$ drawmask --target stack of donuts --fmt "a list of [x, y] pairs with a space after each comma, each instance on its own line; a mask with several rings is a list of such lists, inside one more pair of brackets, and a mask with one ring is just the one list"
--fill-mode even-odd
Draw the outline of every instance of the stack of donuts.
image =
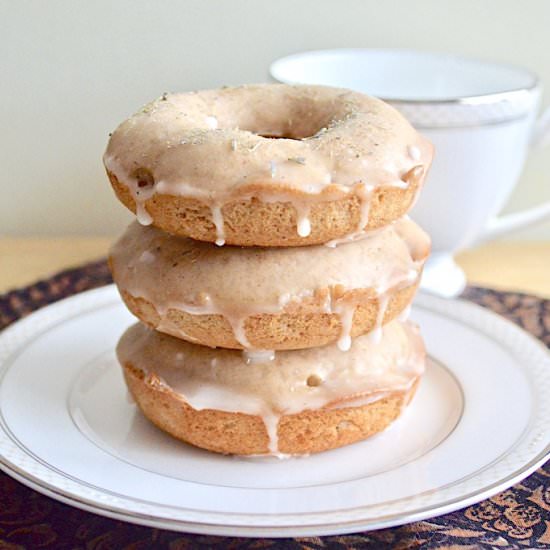
[[302, 455], [326, 450], [361, 440], [386, 428], [410, 402], [424, 369], [425, 351], [418, 329], [406, 319], [430, 246], [429, 238], [407, 215], [420, 189], [432, 159], [432, 147], [397, 111], [379, 100], [352, 91], [327, 87], [266, 84], [178, 94], [165, 94], [122, 123], [111, 136], [103, 161], [118, 199], [138, 216], [110, 251], [112, 276], [128, 309], [141, 321], [124, 332], [116, 351], [130, 392], [144, 415], [163, 430], [186, 442], [215, 452], [244, 455]]

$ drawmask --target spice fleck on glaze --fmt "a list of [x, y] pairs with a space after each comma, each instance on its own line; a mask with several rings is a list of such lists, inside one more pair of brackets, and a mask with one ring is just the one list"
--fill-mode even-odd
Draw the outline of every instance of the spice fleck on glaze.
[[[384, 228], [365, 235], [352, 244], [343, 244], [332, 248], [322, 245], [307, 247], [269, 249], [250, 247], [217, 247], [211, 244], [173, 236], [151, 227], [145, 228], [134, 222], [114, 245], [110, 255], [114, 279], [120, 289], [137, 298], [143, 298], [153, 304], [161, 319], [162, 327], [169, 333], [185, 338], [167, 319], [169, 310], [180, 310], [193, 315], [221, 314], [231, 326], [236, 340], [245, 349], [252, 349], [246, 330], [246, 321], [250, 316], [288, 312], [298, 304], [307, 303], [308, 312], [338, 314], [341, 325], [340, 347], [349, 348], [353, 314], [358, 303], [347, 291], [371, 289], [381, 309], [386, 295], [416, 282], [429, 250], [429, 237], [410, 219], [402, 219]], [[145, 252], [155, 253], [155, 262], [139, 262]], [[376, 329], [383, 323], [383, 313], [379, 314]]]
[[[193, 198], [218, 207], [218, 215], [226, 202], [253, 198], [272, 203], [271, 192], [287, 203], [338, 200], [351, 193], [359, 195], [362, 206], [361, 223], [367, 218], [371, 193], [365, 193], [365, 186], [370, 190], [385, 186], [406, 188], [408, 184], [403, 176], [416, 166], [421, 166], [424, 174], [431, 163], [432, 148], [395, 109], [376, 99], [357, 92], [321, 86], [296, 86], [273, 84], [246, 86], [194, 93], [166, 94], [146, 106], [118, 127], [111, 136], [104, 158], [105, 168], [127, 187], [136, 204], [137, 219], [146, 226], [153, 222], [145, 207], [146, 201], [158, 193]], [[153, 186], [145, 192], [139, 191], [136, 167], [147, 169], [153, 176]], [[308, 237], [306, 221], [296, 230], [300, 236]], [[217, 210], [212, 209], [212, 220], [217, 229], [224, 222], [213, 218]]]
[[[355, 338], [348, 352], [344, 353], [335, 345], [303, 350], [278, 352], [273, 360], [249, 365], [239, 351], [197, 346], [157, 332], [139, 324], [133, 326], [124, 334], [116, 350], [121, 364], [130, 364], [144, 373], [145, 377], [170, 388], [196, 410], [212, 409], [260, 416], [264, 422], [269, 440], [269, 454], [278, 456], [278, 440], [277, 427], [282, 416], [322, 408], [341, 408], [347, 406], [357, 406], [383, 398], [389, 392], [407, 391], [424, 370], [425, 352], [417, 327], [409, 323], [401, 323], [394, 321], [383, 328], [379, 343], [375, 344], [366, 336]], [[178, 354], [183, 354], [184, 359], [178, 358]]]

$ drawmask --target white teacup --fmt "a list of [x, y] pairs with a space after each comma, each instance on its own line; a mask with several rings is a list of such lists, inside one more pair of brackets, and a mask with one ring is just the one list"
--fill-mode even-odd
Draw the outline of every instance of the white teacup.
[[355, 89], [384, 99], [403, 113], [413, 125], [435, 144], [436, 154], [429, 178], [412, 213], [412, 217], [431, 234], [434, 251], [423, 276], [423, 288], [449, 297], [459, 294], [465, 286], [464, 274], [453, 260], [453, 253], [478, 241], [494, 237], [550, 216], [550, 202], [518, 213], [495, 217], [511, 194], [521, 172], [529, 148], [544, 143], [550, 135], [550, 109], [535, 123], [542, 89], [537, 77], [526, 69], [449, 55], [406, 50], [362, 49], [342, 49], [299, 53], [275, 61], [270, 68], [270, 74], [277, 82], [321, 84]]

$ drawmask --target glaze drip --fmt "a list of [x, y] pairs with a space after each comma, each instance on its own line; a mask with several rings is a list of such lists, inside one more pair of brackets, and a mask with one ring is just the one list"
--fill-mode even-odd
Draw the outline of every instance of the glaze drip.
[[[386, 186], [405, 188], [409, 184], [402, 176], [418, 165], [426, 172], [432, 157], [432, 147], [396, 110], [380, 101], [355, 92], [320, 86], [255, 85], [185, 94], [168, 94], [147, 105], [113, 132], [104, 156], [105, 168], [123, 185], [127, 187], [136, 204], [138, 219], [145, 225], [152, 223], [145, 203], [157, 193], [202, 200], [211, 208], [218, 242], [224, 241], [221, 209], [227, 201], [254, 199], [275, 203], [274, 197], [284, 195], [284, 202], [309, 204], [342, 198], [351, 192], [360, 195], [362, 207], [360, 229], [365, 226], [372, 190]], [[151, 175], [153, 185], [141, 190], [134, 175], [137, 166]], [[310, 235], [306, 215], [299, 215], [297, 231], [300, 236]], [[255, 105], [260, 97], [262, 110], [243, 109], [243, 105]], [[273, 139], [261, 136], [292, 136], [292, 139]]]
[[[255, 349], [247, 333], [247, 320], [256, 315], [290, 313], [299, 307], [310, 313], [326, 313], [338, 315], [341, 324], [340, 345], [345, 350], [350, 344], [353, 315], [357, 305], [365, 300], [362, 294], [354, 296], [353, 291], [369, 289], [383, 310], [396, 291], [417, 281], [429, 249], [429, 239], [411, 220], [403, 219], [383, 229], [363, 235], [351, 245], [343, 244], [331, 249], [322, 245], [307, 247], [273, 249], [229, 247], [218, 248], [211, 244], [171, 236], [155, 228], [143, 228], [137, 223], [132, 225], [110, 251], [114, 279], [121, 290], [136, 298], [142, 298], [153, 304], [160, 318], [158, 329], [180, 337], [193, 340], [170, 321], [171, 312], [182, 311], [192, 315], [221, 315], [228, 321], [238, 345], [245, 349]], [[383, 322], [383, 313], [379, 312], [375, 329]], [[142, 261], [153, 256], [155, 261]]]
[[396, 319], [401, 322], [405, 322], [409, 319], [411, 311], [411, 304], [410, 304], [404, 309], [403, 309]]
[[[268, 441], [268, 454], [279, 454], [278, 427], [281, 417], [308, 410], [354, 406], [375, 401], [392, 392], [407, 391], [423, 371], [425, 351], [416, 327], [409, 323], [404, 324], [394, 321], [383, 328], [381, 338], [374, 351], [374, 345], [365, 335], [354, 339], [348, 352], [343, 353], [335, 345], [303, 350], [278, 352], [273, 360], [263, 364], [247, 364], [240, 351], [200, 347], [160, 333], [139, 324], [132, 326], [122, 338], [117, 349], [119, 360], [143, 372], [144, 378], [152, 384], [170, 388], [196, 410], [211, 409], [260, 416], [265, 424]], [[313, 374], [320, 379], [318, 384], [308, 383]]]
[[417, 146], [411, 145], [407, 147], [407, 149], [409, 157], [413, 160], [416, 161], [420, 160], [421, 156], [421, 151]]
[[379, 294], [378, 300], [378, 308], [376, 321], [373, 330], [367, 335], [374, 344], [378, 344], [380, 342], [382, 335], [382, 331], [384, 316], [385, 316], [390, 299], [390, 294], [387, 292]]
[[152, 225], [153, 219], [148, 212], [144, 203], [139, 199], [136, 203], [136, 217], [139, 223], [145, 226]]
[[223, 246], [225, 243], [224, 220], [220, 205], [212, 205], [211, 208], [212, 217], [212, 221], [215, 227], [216, 231], [216, 237], [215, 244], [218, 246]]
[[268, 454], [277, 456], [279, 454], [278, 435], [278, 424], [281, 416], [273, 413], [265, 413], [261, 416], [264, 423], [268, 437]]
[[274, 350], [257, 350], [245, 349], [242, 353], [244, 359], [246, 363], [252, 365], [268, 363], [274, 360], [276, 356]]
[[294, 203], [297, 215], [297, 234], [301, 237], [306, 237], [310, 235], [311, 231], [311, 226], [309, 218], [310, 210], [310, 205], [305, 204]]
[[370, 185], [361, 184], [356, 187], [356, 193], [360, 200], [361, 207], [359, 225], [358, 223], [357, 231], [362, 231], [367, 226], [369, 219], [369, 211], [370, 211], [372, 195], [374, 190], [374, 186]]
[[333, 308], [330, 309], [340, 317], [341, 333], [337, 343], [338, 348], [342, 351], [348, 351], [351, 347], [352, 340], [351, 337], [351, 331], [353, 324], [353, 317], [355, 310], [355, 305], [348, 303], [342, 300]]

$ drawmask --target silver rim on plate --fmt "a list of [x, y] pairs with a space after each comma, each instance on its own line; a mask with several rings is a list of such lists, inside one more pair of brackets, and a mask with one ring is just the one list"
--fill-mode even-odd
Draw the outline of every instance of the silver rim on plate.
[[[372, 528], [388, 527], [443, 514], [469, 505], [495, 494], [527, 476], [545, 461], [550, 453], [549, 437], [550, 427], [550, 356], [542, 344], [512, 323], [480, 307], [464, 301], [443, 299], [420, 295], [415, 307], [442, 315], [476, 330], [497, 342], [520, 360], [523, 368], [529, 371], [535, 392], [538, 396], [537, 413], [522, 435], [504, 455], [463, 479], [452, 482], [450, 486], [390, 502], [341, 510], [290, 514], [253, 514], [201, 511], [171, 506], [164, 506], [109, 492], [67, 475], [46, 464], [19, 445], [0, 415], [0, 468], [31, 488], [61, 501], [95, 513], [140, 524], [182, 531], [223, 535], [258, 536], [295, 536], [345, 533]], [[39, 311], [9, 328], [0, 337], [0, 389], [5, 374], [24, 343], [58, 324], [85, 313], [118, 303], [119, 298], [111, 286], [71, 297]], [[402, 505], [411, 500], [418, 501], [416, 506], [403, 512]], [[477, 489], [467, 490], [477, 480]], [[452, 496], [462, 484], [463, 490]]]

